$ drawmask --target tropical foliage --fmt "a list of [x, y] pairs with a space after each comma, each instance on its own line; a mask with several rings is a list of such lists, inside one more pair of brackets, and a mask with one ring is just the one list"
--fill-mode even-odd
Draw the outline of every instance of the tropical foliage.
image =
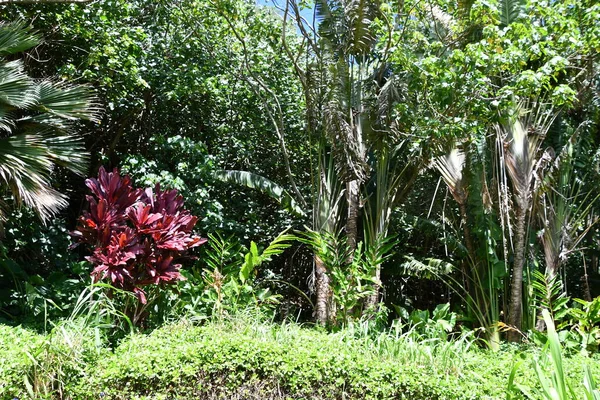
[[[13, 199], [18, 205], [23, 204], [36, 210], [42, 219], [46, 220], [68, 205], [66, 196], [51, 187], [52, 173], [55, 167], [59, 166], [81, 175], [85, 173], [88, 159], [81, 135], [71, 129], [74, 121], [80, 119], [95, 120], [97, 109], [94, 98], [87, 87], [49, 79], [37, 80], [28, 75], [22, 60], [12, 58], [17, 54], [37, 46], [41, 40], [39, 35], [23, 22], [5, 22], [0, 23], [0, 54], [3, 58], [0, 62], [0, 127], [2, 134], [0, 141], [0, 179], [5, 190], [9, 190]], [[4, 217], [7, 205], [3, 200], [0, 209]]]
[[95, 281], [108, 278], [112, 284], [121, 289], [132, 291], [144, 305], [148, 300], [142, 286], [169, 283], [182, 279], [179, 262], [185, 251], [203, 244], [207, 240], [191, 234], [197, 219], [183, 208], [183, 198], [174, 190], [161, 191], [158, 184], [155, 189], [134, 189], [131, 180], [128, 176], [121, 177], [116, 169], [112, 172], [107, 172], [101, 166], [98, 178], [87, 179], [86, 184], [94, 195], [87, 197], [91, 210], [83, 214], [73, 235], [78, 242], [88, 244], [92, 255], [86, 258], [94, 267], [91, 273]]
[[[0, 251], [0, 322], [26, 325], [40, 332], [5, 329], [32, 342], [23, 364], [1, 364], [11, 387], [0, 386], [0, 395], [39, 398], [98, 397], [129, 398], [174, 397], [354, 398], [363, 391], [365, 397], [448, 398], [478, 397], [597, 398], [595, 363], [600, 343], [600, 190], [600, 5], [594, 0], [395, 1], [321, 0], [37, 1], [0, 2], [0, 173], [2, 225]], [[94, 346], [79, 345], [93, 337]]]

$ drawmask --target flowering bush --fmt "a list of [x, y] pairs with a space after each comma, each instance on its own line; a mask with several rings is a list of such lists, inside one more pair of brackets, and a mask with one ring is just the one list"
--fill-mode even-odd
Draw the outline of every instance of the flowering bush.
[[150, 187], [144, 190], [133, 188], [129, 176], [120, 176], [117, 169], [109, 173], [104, 168], [100, 168], [98, 179], [92, 178], [86, 180], [86, 185], [94, 194], [86, 196], [91, 208], [79, 218], [77, 229], [72, 233], [78, 244], [85, 243], [91, 246], [93, 255], [86, 257], [94, 266], [92, 273], [95, 282], [108, 277], [115, 286], [135, 293], [141, 303], [146, 303], [146, 297], [142, 287], [146, 285], [168, 283], [183, 279], [180, 273], [181, 264], [176, 262], [183, 257], [186, 250], [200, 245], [207, 240], [192, 234], [192, 230], [197, 221], [197, 217], [193, 216], [183, 208], [183, 198], [174, 190], [161, 191], [158, 184], [153, 191]]

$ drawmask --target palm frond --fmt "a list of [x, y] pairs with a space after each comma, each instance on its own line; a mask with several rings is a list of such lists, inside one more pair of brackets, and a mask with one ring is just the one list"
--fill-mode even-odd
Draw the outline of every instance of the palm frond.
[[331, 142], [334, 156], [338, 170], [341, 176], [347, 180], [358, 180], [362, 182], [366, 177], [367, 165], [365, 159], [365, 150], [363, 141], [358, 137], [358, 133], [348, 120], [348, 116], [344, 111], [340, 109], [336, 103], [331, 102], [326, 108], [324, 112], [324, 118], [330, 142]]
[[540, 224], [543, 228], [540, 235], [546, 263], [546, 272], [551, 276], [555, 275], [560, 267], [566, 259], [569, 253], [574, 250], [589, 231], [598, 222], [597, 218], [589, 218], [595, 201], [599, 197], [594, 198], [591, 192], [583, 192], [582, 183], [575, 175], [574, 166], [575, 161], [574, 154], [579, 135], [574, 132], [562, 149], [559, 155], [552, 159], [548, 168], [538, 174], [540, 183], [536, 191], [536, 203], [535, 212]]
[[0, 140], [0, 180], [10, 189], [17, 204], [24, 204], [33, 209], [39, 214], [42, 220], [46, 220], [51, 216], [67, 205], [66, 197], [51, 188], [50, 175], [53, 167], [55, 155], [51, 153], [46, 139], [42, 135], [28, 134], [21, 134], [5, 138]]
[[315, 5], [316, 15], [319, 21], [319, 34], [339, 57], [347, 55], [357, 57], [363, 56], [372, 50], [377, 37], [373, 29], [373, 23], [380, 13], [380, 0], [316, 0]]
[[83, 138], [72, 134], [49, 127], [40, 126], [25, 130], [25, 133], [40, 137], [46, 152], [47, 156], [55, 165], [63, 167], [80, 176], [85, 176], [87, 172], [87, 168], [89, 161], [89, 154], [85, 148]]
[[0, 129], [10, 134], [15, 127], [15, 123], [13, 114], [11, 111], [11, 107], [0, 103]]
[[5, 56], [25, 51], [39, 44], [40, 40], [39, 35], [29, 30], [26, 23], [22, 21], [16, 21], [12, 22], [6, 22], [0, 23], [0, 56]]
[[441, 156], [434, 159], [433, 162], [434, 167], [438, 170], [456, 202], [460, 204], [465, 204], [467, 200], [467, 190], [465, 181], [463, 175], [463, 169], [465, 165], [465, 155], [463, 151], [457, 148], [453, 148], [446, 156]]
[[445, 11], [437, 5], [431, 5], [431, 15], [436, 23], [439, 31], [444, 31], [443, 36], [448, 35], [452, 33], [454, 25], [456, 24], [454, 17]]
[[322, 231], [333, 232], [338, 230], [341, 219], [341, 204], [345, 191], [342, 187], [342, 183], [336, 169], [333, 156], [322, 154], [319, 158], [319, 178], [317, 192], [318, 190], [317, 200], [315, 203], [313, 211], [313, 226], [316, 231]]
[[329, 272], [344, 265], [345, 266], [352, 252], [348, 245], [346, 236], [340, 231], [331, 232], [323, 231], [318, 232], [307, 228], [304, 232], [297, 232], [296, 239], [300, 242], [308, 245], [311, 249], [322, 261]]
[[254, 189], [258, 190], [274, 199], [282, 205], [287, 210], [297, 215], [303, 216], [304, 214], [303, 210], [296, 204], [296, 202], [289, 192], [274, 182], [260, 175], [246, 171], [234, 170], [224, 170], [220, 171], [215, 171], [213, 174], [215, 178], [223, 182], [234, 183]]
[[386, 78], [386, 82], [379, 90], [377, 98], [377, 110], [378, 118], [382, 120], [386, 119], [393, 109], [394, 106], [403, 99], [401, 90], [406, 90], [405, 84], [401, 82], [396, 75], [392, 74]]
[[515, 107], [513, 114], [509, 116], [503, 124], [497, 124], [496, 129], [505, 146], [505, 165], [512, 182], [516, 202], [524, 211], [530, 203], [532, 186], [539, 147], [553, 121], [556, 116], [552, 109], [547, 109], [543, 104], [527, 104], [521, 103]]
[[36, 104], [37, 98], [34, 82], [25, 72], [23, 64], [19, 59], [11, 62], [0, 63], [0, 102], [13, 107], [24, 109], [30, 108]]
[[[62, 166], [82, 176], [86, 173], [88, 158], [81, 138], [68, 132], [68, 121], [76, 119], [95, 120], [97, 109], [95, 98], [86, 87], [55, 83], [48, 80], [35, 80], [28, 76], [21, 60], [9, 61], [1, 60], [0, 65], [0, 128], [7, 134], [0, 141], [0, 182], [10, 189], [16, 204], [23, 204], [35, 210], [44, 221], [67, 204], [66, 197], [51, 188], [51, 176], [55, 166]], [[29, 49], [39, 43], [39, 37], [22, 22], [0, 23], [0, 55], [5, 56]]]
[[521, 0], [499, 0], [498, 6], [500, 13], [500, 21], [502, 26], [506, 27], [510, 25], [517, 20], [520, 16], [524, 6], [525, 1]]
[[554, 320], [561, 320], [568, 312], [568, 303], [570, 299], [566, 295], [564, 291], [564, 286], [558, 275], [550, 276], [539, 271], [535, 270], [533, 273], [533, 279], [531, 283], [534, 297], [539, 304], [541, 308], [548, 310]]
[[67, 120], [80, 119], [93, 121], [97, 121], [97, 116], [99, 107], [93, 94], [86, 86], [80, 85], [70, 85], [63, 82], [42, 81], [37, 85], [38, 107], [43, 111]]
[[318, 31], [321, 38], [335, 51], [340, 51], [339, 45], [343, 35], [343, 32], [341, 24], [343, 20], [343, 7], [340, 1], [324, 0], [315, 0], [315, 15], [319, 23], [318, 26]]
[[380, 1], [376, 0], [349, 0], [343, 9], [347, 20], [347, 31], [350, 36], [348, 42], [348, 53], [354, 56], [361, 56], [370, 52], [377, 39], [377, 37], [372, 27], [374, 21], [379, 14]]
[[406, 274], [428, 279], [436, 279], [443, 275], [448, 275], [456, 268], [451, 263], [435, 258], [426, 258], [422, 260], [419, 260], [409, 255], [404, 256], [406, 261], [401, 265]]

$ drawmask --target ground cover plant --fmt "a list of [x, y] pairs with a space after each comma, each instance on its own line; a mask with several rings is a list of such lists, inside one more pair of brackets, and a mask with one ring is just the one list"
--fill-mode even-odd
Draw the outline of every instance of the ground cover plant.
[[465, 398], [598, 399], [600, 331], [600, 24], [600, 4], [595, 0], [400, 0], [156, 0], [0, 0], [0, 359], [0, 398], [62, 399], [109, 398], [444, 399]]

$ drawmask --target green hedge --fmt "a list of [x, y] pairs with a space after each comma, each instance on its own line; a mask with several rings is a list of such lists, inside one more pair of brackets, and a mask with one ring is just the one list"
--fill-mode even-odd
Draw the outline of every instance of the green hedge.
[[[516, 358], [531, 359], [532, 354], [507, 351], [495, 353], [473, 348], [467, 351], [456, 345], [429, 346], [404, 340], [376, 339], [354, 339], [346, 332], [331, 334], [313, 329], [303, 329], [294, 325], [263, 325], [230, 322], [199, 327], [183, 324], [166, 326], [147, 335], [134, 335], [126, 339], [113, 351], [85, 344], [83, 350], [58, 359], [62, 369], [69, 372], [53, 384], [55, 388], [62, 384], [63, 398], [84, 399], [163, 399], [219, 398], [234, 399], [494, 399], [506, 398], [505, 392], [509, 373]], [[0, 326], [0, 398], [28, 398], [22, 375], [31, 373], [34, 362], [23, 351], [41, 346], [48, 339], [21, 329]], [[581, 382], [581, 356], [566, 360], [566, 365], [575, 382]], [[528, 360], [526, 360], [517, 377], [518, 382], [529, 384], [535, 380]], [[599, 363], [587, 359], [597, 377], [600, 371]]]

